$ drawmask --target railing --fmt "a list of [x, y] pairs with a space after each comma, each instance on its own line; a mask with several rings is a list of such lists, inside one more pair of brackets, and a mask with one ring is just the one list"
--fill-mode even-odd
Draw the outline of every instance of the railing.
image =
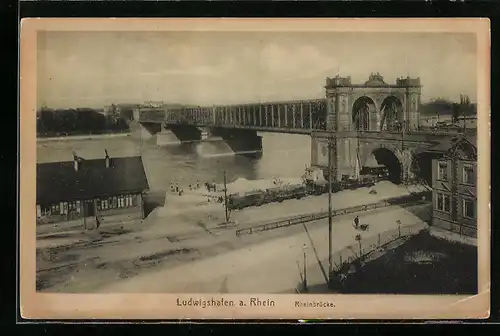
[[401, 226], [395, 229], [386, 231], [367, 238], [361, 239], [356, 243], [348, 246], [332, 254], [332, 272], [335, 273], [345, 271], [344, 266], [348, 265], [359, 259], [365, 258], [370, 254], [382, 248], [391, 243], [406, 237], [415, 235], [428, 228], [428, 224], [424, 222], [419, 222], [411, 225]]
[[[385, 231], [371, 237], [360, 239], [355, 243], [341, 249], [332, 254], [332, 268], [331, 272], [332, 278], [331, 286], [341, 285], [343, 281], [347, 278], [350, 268], [349, 266], [359, 260], [367, 262], [383, 255], [385, 247], [394, 242], [402, 241], [423, 231], [428, 229], [428, 224], [424, 222], [418, 222], [410, 225], [400, 226], [395, 229]], [[301, 281], [295, 290], [297, 294], [308, 292], [307, 283], [303, 276], [303, 272], [301, 272]]]
[[388, 130], [374, 131], [358, 131], [358, 133], [377, 134], [392, 134], [401, 136], [418, 135], [437, 135], [437, 136], [441, 135], [446, 136], [452, 134], [476, 134], [478, 130], [474, 129], [465, 129], [467, 130], [459, 129], [447, 129], [449, 130], [439, 129], [435, 130], [431, 129], [426, 130], [424, 129], [417, 129], [413, 130], [407, 130], [403, 132], [401, 131]]
[[[403, 139], [406, 137], [410, 137], [413, 135], [430, 136], [439, 136], [462, 135], [476, 135], [478, 130], [474, 129], [458, 130], [453, 129], [447, 130], [408, 130], [404, 132], [391, 130], [345, 130], [341, 132], [346, 135], [350, 135], [354, 136], [359, 135], [366, 137], [380, 138], [381, 137], [394, 137], [398, 139]], [[321, 135], [328, 136], [329, 132], [319, 129], [314, 129], [311, 131], [317, 132], [316, 135]]]
[[[332, 216], [338, 216], [356, 212], [372, 210], [389, 206], [406, 204], [407, 205], [424, 204], [429, 202], [425, 200], [429, 200], [432, 192], [421, 192], [405, 196], [392, 198], [374, 203], [363, 205], [355, 206], [347, 208], [334, 210], [332, 212]], [[262, 232], [309, 222], [327, 218], [330, 214], [327, 212], [321, 212], [312, 214], [299, 216], [288, 219], [276, 221], [268, 223], [247, 228], [244, 228], [236, 230], [236, 236], [250, 235], [256, 233]], [[424, 201], [421, 196], [426, 196]]]

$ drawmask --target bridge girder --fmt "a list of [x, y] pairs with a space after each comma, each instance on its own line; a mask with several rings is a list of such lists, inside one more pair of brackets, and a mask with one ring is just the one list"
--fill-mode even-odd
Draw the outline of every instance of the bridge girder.
[[186, 108], [170, 109], [165, 112], [165, 119], [167, 123], [186, 123], [196, 125], [201, 125], [223, 127], [242, 126], [256, 128], [282, 129], [288, 133], [298, 133], [303, 134], [305, 130], [322, 129], [326, 129], [326, 103], [325, 99], [313, 99], [311, 100], [298, 100], [279, 102], [269, 102], [249, 104], [227, 105], [220, 105], [209, 107], [198, 107], [194, 113], [192, 108]]

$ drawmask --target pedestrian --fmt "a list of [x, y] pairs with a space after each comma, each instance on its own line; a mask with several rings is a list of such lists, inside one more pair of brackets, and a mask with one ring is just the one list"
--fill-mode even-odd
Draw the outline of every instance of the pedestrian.
[[199, 179], [196, 184], [196, 189], [199, 189], [200, 188], [200, 184]]
[[189, 184], [189, 190], [192, 190], [192, 186], [193, 185]]
[[359, 218], [357, 215], [354, 219], [354, 223], [356, 228], [358, 228], [359, 224]]
[[179, 182], [177, 182], [176, 185], [176, 190], [175, 188], [176, 192], [178, 192], [180, 191], [179, 185]]

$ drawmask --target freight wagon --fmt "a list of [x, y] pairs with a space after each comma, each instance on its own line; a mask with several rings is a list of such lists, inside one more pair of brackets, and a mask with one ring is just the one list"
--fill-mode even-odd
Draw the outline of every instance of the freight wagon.
[[[312, 195], [320, 195], [328, 192], [328, 182], [324, 181], [319, 182], [308, 181], [303, 184], [272, 188], [264, 191], [256, 191], [248, 192], [242, 195], [234, 194], [228, 196], [228, 209], [233, 210], [240, 210], [247, 207], [257, 206], [277, 202], [282, 202], [291, 199], [300, 199]], [[336, 193], [343, 190], [352, 190], [365, 187], [370, 187], [382, 179], [377, 175], [370, 174], [360, 175], [360, 179], [348, 179], [341, 181], [332, 182], [332, 192]]]

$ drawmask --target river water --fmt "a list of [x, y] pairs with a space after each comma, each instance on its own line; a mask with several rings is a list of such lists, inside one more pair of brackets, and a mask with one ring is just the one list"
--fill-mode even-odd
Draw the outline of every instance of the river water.
[[143, 140], [132, 137], [120, 137], [86, 140], [61, 140], [37, 142], [37, 162], [69, 161], [73, 159], [73, 151], [85, 159], [104, 157], [105, 148], [111, 157], [117, 157], [141, 155], [143, 159], [146, 174], [152, 191], [168, 190], [171, 182], [178, 182], [185, 187], [199, 180], [203, 185], [204, 181], [219, 183], [223, 183], [223, 172], [226, 171], [228, 183], [232, 182], [239, 178], [245, 178], [249, 180], [264, 179], [276, 177], [299, 177], [304, 173], [305, 165], [310, 166], [311, 150], [310, 136], [305, 135], [298, 135], [262, 133], [263, 154], [261, 158], [254, 159], [239, 155], [200, 155], [200, 144], [193, 143], [156, 147], [156, 139]]

